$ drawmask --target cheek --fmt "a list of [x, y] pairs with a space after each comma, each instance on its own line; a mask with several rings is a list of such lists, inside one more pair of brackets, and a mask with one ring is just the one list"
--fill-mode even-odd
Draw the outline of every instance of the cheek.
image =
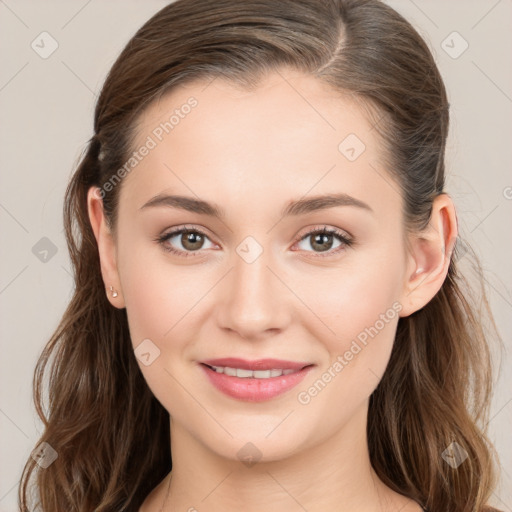
[[388, 311], [388, 317], [394, 317], [396, 309], [401, 307], [397, 303], [401, 289], [402, 263], [399, 252], [380, 253], [352, 261], [346, 265], [341, 262], [338, 269], [320, 269], [301, 276], [300, 287], [306, 303], [314, 314], [322, 321], [338, 344], [354, 338], [366, 328], [374, 325]]
[[[142, 245], [136, 240], [131, 240], [129, 235], [126, 235], [124, 246], [120, 246], [119, 257], [119, 269], [132, 341], [135, 346], [146, 338], [153, 339], [161, 346], [162, 342], [175, 334], [173, 330], [177, 324], [182, 328], [186, 323], [187, 313], [206, 291], [204, 281], [195, 279], [202, 271], [197, 267], [175, 265], [164, 253], [162, 249], [149, 246], [134, 251], [130, 248]], [[181, 319], [185, 319], [183, 323], [179, 323]]]
[[[178, 267], [173, 268], [169, 262], [141, 251], [135, 256], [124, 259], [120, 256], [120, 269], [122, 269], [122, 285], [131, 340], [139, 366], [146, 382], [153, 393], [168, 410], [179, 411], [188, 409], [191, 405], [183, 400], [183, 390], [176, 380], [172, 361], [177, 362], [186, 355], [187, 341], [190, 336], [186, 329], [194, 310], [190, 311], [198, 299], [198, 291], [204, 287], [200, 284], [194, 284], [192, 277]], [[145, 364], [143, 358], [137, 354], [150, 353], [149, 365]], [[172, 396], [172, 403], [166, 402]]]
[[[402, 306], [398, 300], [400, 296], [403, 261], [400, 252], [393, 249], [383, 250], [381, 245], [381, 251], [366, 255], [346, 266], [341, 265], [338, 270], [306, 276], [302, 282], [304, 300], [311, 310], [322, 322], [316, 322], [314, 337], [322, 342], [323, 348], [327, 350], [329, 359], [323, 368], [322, 381], [327, 382], [333, 394], [347, 403], [359, 403], [371, 394], [382, 377], [390, 357], [400, 313]], [[332, 395], [328, 391], [317, 401], [318, 405], [325, 400], [326, 405]], [[322, 389], [323, 384], [319, 382], [318, 389]]]
[[[310, 294], [312, 309], [324, 323], [316, 322], [314, 337], [322, 343], [321, 348], [329, 353], [315, 377], [297, 389], [296, 398], [304, 414], [301, 418], [311, 417], [318, 435], [327, 437], [336, 432], [340, 425], [344, 425], [367, 400], [378, 385], [387, 367], [393, 346], [401, 305], [398, 301], [397, 285], [400, 270], [397, 264], [384, 273], [381, 266], [375, 265], [362, 271], [353, 268], [351, 272], [340, 272], [339, 276], [317, 280], [318, 292]], [[329, 422], [324, 421], [326, 417], [330, 418]]]

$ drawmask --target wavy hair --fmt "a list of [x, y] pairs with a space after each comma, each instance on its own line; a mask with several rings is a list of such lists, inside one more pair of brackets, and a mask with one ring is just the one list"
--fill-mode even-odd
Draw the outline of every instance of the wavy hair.
[[[31, 456], [25, 465], [19, 490], [20, 511], [27, 512], [35, 501], [43, 512], [137, 511], [148, 494], [172, 468], [169, 434], [169, 415], [149, 389], [138, 366], [130, 341], [126, 311], [112, 307], [106, 296], [96, 241], [88, 218], [87, 193], [91, 186], [103, 187], [131, 156], [137, 119], [152, 101], [186, 81], [222, 77], [251, 91], [264, 75], [287, 65], [355, 98], [365, 107], [380, 136], [387, 169], [400, 186], [404, 200], [404, 226], [411, 231], [423, 229], [429, 222], [433, 199], [445, 190], [445, 147], [449, 124], [449, 105], [443, 81], [428, 46], [414, 28], [392, 8], [377, 0], [178, 0], [162, 8], [135, 33], [112, 66], [96, 103], [93, 134], [67, 187], [64, 205], [64, 227], [74, 275], [74, 294], [60, 322], [40, 356], [34, 374], [34, 403], [45, 428], [38, 443], [49, 443], [59, 457], [43, 469]], [[485, 293], [481, 268], [474, 257], [480, 289], [472, 288], [457, 268], [462, 255], [458, 244], [441, 290], [422, 309], [399, 321], [389, 364], [369, 403], [367, 434], [371, 463], [381, 480], [394, 490], [417, 501], [432, 512], [479, 512], [490, 509], [486, 504], [496, 484], [495, 451], [486, 434], [493, 380], [490, 335], [481, 323], [485, 312], [499, 339]], [[103, 205], [108, 224], [115, 233], [120, 187], [104, 187]], [[445, 462], [441, 454], [455, 441], [469, 456], [455, 469]], [[478, 291], [482, 299], [472, 300]]]

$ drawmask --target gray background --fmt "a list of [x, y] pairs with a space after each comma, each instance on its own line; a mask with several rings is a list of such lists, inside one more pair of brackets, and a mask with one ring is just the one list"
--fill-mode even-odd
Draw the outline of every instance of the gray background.
[[[32, 377], [38, 355], [54, 331], [71, 296], [73, 285], [62, 223], [62, 206], [65, 186], [92, 131], [94, 101], [109, 68], [131, 35], [154, 13], [169, 2], [160, 0], [142, 1], [30, 1], [0, 0], [0, 42], [2, 50], [0, 72], [1, 152], [0, 223], [2, 231], [0, 281], [1, 340], [0, 377], [0, 512], [16, 510], [16, 490], [22, 466], [34, 447], [42, 429], [32, 404]], [[512, 174], [512, 75], [510, 61], [512, 42], [512, 0], [445, 1], [437, 0], [396, 0], [388, 2], [415, 26], [430, 45], [446, 83], [451, 107], [451, 125], [447, 151], [448, 191], [455, 201], [462, 235], [473, 245], [483, 264], [490, 303], [506, 347], [492, 407], [489, 431], [502, 460], [502, 481], [491, 502], [504, 511], [512, 511], [512, 453], [510, 435], [512, 420], [512, 393], [510, 365], [512, 310]], [[59, 47], [47, 57], [53, 38]], [[39, 35], [46, 30], [51, 36]]]

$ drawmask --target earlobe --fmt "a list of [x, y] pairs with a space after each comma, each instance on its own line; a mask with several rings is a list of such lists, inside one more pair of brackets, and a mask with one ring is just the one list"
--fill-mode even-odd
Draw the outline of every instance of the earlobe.
[[115, 241], [107, 225], [103, 209], [103, 203], [101, 198], [97, 192], [97, 187], [91, 187], [88, 191], [87, 199], [89, 219], [96, 239], [100, 261], [101, 271], [107, 297], [113, 306], [121, 309], [125, 307], [117, 266]]
[[406, 317], [424, 307], [437, 293], [441, 288], [446, 278], [458, 231], [456, 214], [454, 205], [448, 194], [444, 193], [439, 195], [434, 199], [429, 224], [425, 230], [411, 236], [409, 258], [401, 301], [403, 307], [400, 316]]

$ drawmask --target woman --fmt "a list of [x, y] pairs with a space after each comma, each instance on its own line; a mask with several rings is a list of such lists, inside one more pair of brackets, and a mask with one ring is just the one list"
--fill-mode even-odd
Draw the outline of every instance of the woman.
[[[456, 208], [444, 188], [444, 153], [450, 111], [442, 79], [427, 46], [411, 25], [392, 9], [376, 0], [291, 1], [179, 0], [163, 8], [137, 32], [112, 67], [97, 102], [93, 137], [68, 187], [65, 206], [66, 234], [75, 271], [76, 291], [60, 325], [39, 360], [35, 382], [36, 405], [46, 427], [34, 456], [27, 463], [20, 491], [21, 510], [29, 510], [30, 476], [35, 478], [42, 511], [114, 511], [215, 510], [474, 511], [493, 510], [486, 505], [495, 485], [494, 452], [482, 428], [489, 404], [491, 376], [487, 341], [453, 257], [457, 234]], [[42, 411], [42, 378], [52, 356], [48, 416]]]

